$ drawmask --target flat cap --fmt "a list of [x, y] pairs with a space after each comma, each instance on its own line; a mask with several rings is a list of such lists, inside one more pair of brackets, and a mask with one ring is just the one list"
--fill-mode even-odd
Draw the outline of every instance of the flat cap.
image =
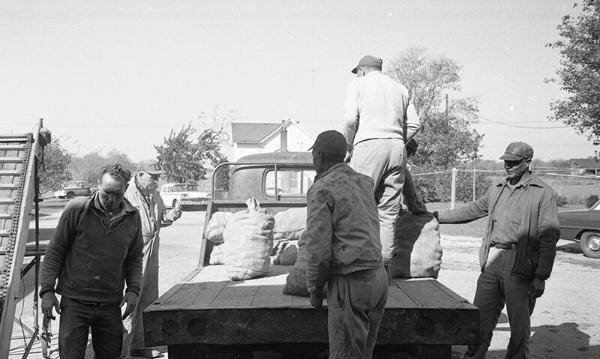
[[358, 64], [355, 68], [350, 71], [355, 74], [356, 74], [359, 67], [361, 66], [365, 66], [375, 68], [381, 71], [382, 67], [382, 59], [369, 55], [364, 55], [360, 60]]
[[499, 159], [510, 161], [516, 161], [524, 159], [531, 159], [533, 156], [533, 148], [529, 144], [522, 142], [512, 142], [507, 147], [504, 154]]
[[316, 149], [322, 152], [334, 154], [345, 155], [347, 151], [347, 146], [345, 137], [339, 132], [334, 130], [329, 130], [323, 132], [318, 135], [314, 143], [308, 150]]

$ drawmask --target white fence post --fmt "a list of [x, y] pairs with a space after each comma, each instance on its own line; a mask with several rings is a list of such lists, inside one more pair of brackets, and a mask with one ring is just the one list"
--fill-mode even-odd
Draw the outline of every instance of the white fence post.
[[458, 170], [456, 168], [452, 168], [451, 188], [451, 199], [450, 208], [453, 209], [455, 208], [456, 196], [456, 179]]

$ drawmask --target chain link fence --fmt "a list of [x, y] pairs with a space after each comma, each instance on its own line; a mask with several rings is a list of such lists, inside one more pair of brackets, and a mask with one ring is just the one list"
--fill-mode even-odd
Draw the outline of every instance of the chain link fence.
[[[503, 179], [507, 174], [503, 169], [492, 170], [472, 168], [468, 169], [461, 169], [455, 168], [447, 170], [424, 172], [420, 172], [414, 167], [411, 172], [415, 181], [417, 191], [425, 202], [449, 202], [452, 209], [456, 203], [469, 202], [483, 195], [491, 184]], [[542, 180], [552, 187], [557, 196], [558, 206], [564, 206], [589, 207], [598, 200], [600, 193], [600, 176], [573, 174], [570, 169], [547, 167], [533, 168], [533, 173], [537, 174]]]

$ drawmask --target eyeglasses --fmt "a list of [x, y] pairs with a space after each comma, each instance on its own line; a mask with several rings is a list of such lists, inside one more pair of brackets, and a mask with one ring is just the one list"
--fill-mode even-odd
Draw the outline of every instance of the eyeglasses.
[[526, 159], [522, 159], [520, 160], [512, 161], [506, 160], [504, 161], [505, 165], [505, 166], [510, 167], [514, 167], [518, 166], [524, 162], [525, 160]]

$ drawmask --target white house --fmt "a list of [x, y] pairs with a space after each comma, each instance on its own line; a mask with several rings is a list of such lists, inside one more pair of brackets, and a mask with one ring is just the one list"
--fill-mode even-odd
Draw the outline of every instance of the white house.
[[244, 156], [251, 154], [267, 152], [274, 152], [283, 150], [292, 151], [306, 151], [314, 143], [315, 138], [312, 136], [297, 123], [289, 120], [278, 123], [232, 123], [231, 150], [229, 157], [230, 161], [235, 161]]

